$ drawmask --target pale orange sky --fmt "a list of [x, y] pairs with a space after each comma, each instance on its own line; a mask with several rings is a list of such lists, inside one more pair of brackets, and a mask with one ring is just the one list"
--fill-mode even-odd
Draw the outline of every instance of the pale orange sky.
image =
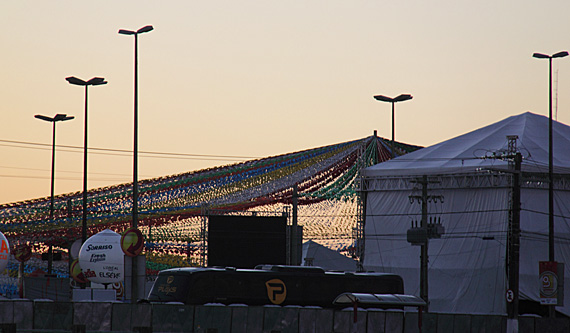
[[[150, 23], [156, 30], [139, 36], [139, 151], [260, 157], [276, 155], [366, 137], [376, 129], [381, 137], [391, 138], [390, 104], [375, 101], [371, 96], [410, 93], [415, 99], [396, 105], [396, 140], [426, 147], [522, 112], [548, 115], [548, 61], [531, 58], [533, 52], [552, 53], [570, 49], [570, 1], [549, 1], [390, 1], [151, 1], [1, 1], [0, 40], [2, 44], [0, 94], [2, 120], [0, 126], [0, 204], [50, 195], [51, 124], [33, 118], [34, 114], [54, 115], [61, 112], [77, 118], [57, 125], [57, 145], [83, 147], [83, 88], [67, 84], [64, 77], [75, 76], [86, 80], [97, 75], [107, 78], [109, 84], [89, 89], [89, 147], [131, 150], [133, 138], [133, 37], [116, 34], [119, 29], [135, 30]], [[89, 154], [89, 189], [132, 181], [132, 155]], [[228, 159], [205, 160], [139, 157], [139, 178], [156, 177], [230, 163]], [[82, 149], [58, 148], [56, 160], [56, 194], [82, 190]], [[558, 72], [558, 121], [570, 124], [570, 57], [554, 61], [554, 70]], [[48, 147], [12, 143], [8, 141], [43, 143]]]

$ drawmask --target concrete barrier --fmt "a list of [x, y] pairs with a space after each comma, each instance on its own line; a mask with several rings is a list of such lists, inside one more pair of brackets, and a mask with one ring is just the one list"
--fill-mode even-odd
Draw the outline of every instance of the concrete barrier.
[[241, 304], [230, 305], [230, 307], [232, 312], [231, 317], [231, 333], [263, 333], [263, 313], [264, 309], [260, 307], [249, 307], [245, 305]]
[[212, 332], [221, 333], [229, 333], [231, 330], [231, 308], [223, 305], [213, 304], [195, 306], [194, 327], [194, 332], [199, 333], [203, 332], [208, 333]]
[[194, 325], [194, 306], [181, 305], [175, 304], [152, 304], [152, 327], [154, 332], [192, 332]]
[[367, 316], [367, 331], [382, 333], [387, 332], [385, 327], [386, 325], [386, 313], [384, 310], [376, 309], [368, 309]]
[[334, 324], [333, 328], [334, 332], [343, 332], [347, 333], [351, 332], [365, 332], [366, 328], [367, 318], [366, 320], [367, 311], [359, 308], [356, 313], [356, 322], [354, 322], [354, 310], [351, 308], [347, 308], [340, 311], [334, 311]]
[[570, 321], [566, 318], [535, 318], [535, 333], [550, 332], [570, 332]]
[[34, 301], [33, 318], [33, 325], [34, 329], [47, 330], [63, 330], [70, 331], [73, 323], [73, 308], [71, 302], [36, 301]]
[[247, 333], [248, 331], [247, 323], [248, 311], [248, 306], [239, 304], [234, 305], [230, 305], [231, 311], [231, 333]]
[[14, 323], [14, 303], [16, 302], [10, 301], [1, 301], [0, 304], [0, 324], [9, 324]]
[[304, 307], [299, 310], [299, 332], [310, 333], [328, 333], [333, 331], [333, 327], [334, 311], [331, 309], [323, 309], [319, 307]]
[[264, 311], [263, 330], [267, 332], [292, 333], [299, 333], [299, 309], [302, 307], [296, 306], [287, 306], [283, 307], [277, 306], [265, 306]]
[[34, 315], [33, 306], [33, 301], [23, 300], [25, 301], [13, 301], [13, 318], [14, 322], [17, 326], [18, 329], [23, 330], [28, 330], [33, 329], [33, 313]]
[[471, 315], [471, 332], [506, 332], [506, 316], [488, 315]]
[[[349, 308], [343, 310], [323, 309], [318, 307], [278, 306], [254, 306], [236, 305], [226, 306], [219, 304], [192, 306], [180, 304], [132, 304], [128, 303], [84, 301], [80, 302], [57, 302], [41, 300], [19, 300], [0, 300], [0, 330], [8, 332], [23, 331], [69, 331], [76, 332], [99, 331], [126, 331], [149, 332], [263, 333], [267, 332], [284, 333], [320, 333], [381, 332], [410, 333], [418, 332], [418, 312], [406, 312], [399, 310], [358, 309], [355, 323], [353, 309]], [[434, 313], [424, 314], [423, 319], [422, 332], [506, 332], [506, 316]], [[519, 333], [570, 332], [570, 318], [543, 318], [535, 316], [524, 315], [519, 318]]]
[[471, 323], [471, 316], [466, 314], [452, 314], [453, 318], [453, 323], [454, 331], [459, 332], [466, 332], [470, 331]]
[[84, 326], [87, 331], [112, 331], [112, 323], [111, 319], [112, 315], [112, 303], [104, 302], [99, 302], [86, 301], [82, 302], [77, 302], [73, 303], [73, 325]]
[[119, 303], [112, 303], [112, 326], [113, 330], [126, 331], [133, 331], [136, 326], [141, 328], [146, 327], [150, 329], [152, 326], [152, 309], [150, 304], [141, 304]]
[[[411, 313], [406, 313], [404, 319], [404, 332], [407, 333], [419, 333], [418, 318], [418, 313], [414, 312], [409, 312]], [[422, 314], [422, 319], [423, 321], [424, 317]]]
[[391, 332], [400, 333], [404, 331], [404, 312], [402, 311], [397, 311], [395, 312], [387, 312], [386, 315], [386, 322], [385, 331], [387, 332]]

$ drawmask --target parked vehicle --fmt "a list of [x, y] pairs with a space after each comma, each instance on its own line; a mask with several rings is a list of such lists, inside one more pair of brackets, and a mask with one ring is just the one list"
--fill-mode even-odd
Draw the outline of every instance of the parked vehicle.
[[345, 292], [379, 294], [404, 294], [404, 287], [402, 278], [396, 274], [357, 272], [335, 272], [325, 271], [319, 267], [289, 266], [276, 265], [272, 266], [260, 265], [254, 269], [216, 268], [180, 268], [164, 270], [160, 272], [148, 296], [148, 302], [181, 302], [187, 304], [204, 304], [209, 303], [263, 305], [267, 304], [334, 307], [333, 302], [337, 296]]

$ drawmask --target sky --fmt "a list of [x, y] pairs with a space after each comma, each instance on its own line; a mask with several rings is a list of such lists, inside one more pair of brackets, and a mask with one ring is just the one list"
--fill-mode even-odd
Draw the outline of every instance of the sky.
[[[373, 95], [396, 96], [405, 92], [414, 95], [412, 100], [396, 104], [396, 140], [425, 147], [527, 111], [548, 116], [548, 61], [532, 58], [534, 52], [549, 54], [570, 49], [570, 0], [468, 1], [444, 0], [364, 1], [328, 0], [162, 1], [44, 1], [8, 0], [0, 2], [0, 75], [0, 204], [50, 196], [52, 125], [33, 117], [36, 113], [52, 117], [57, 113], [75, 116], [74, 120], [56, 123], [55, 194], [81, 191], [83, 170], [84, 88], [68, 84], [65, 78], [72, 75], [85, 80], [103, 76], [109, 84], [88, 88], [88, 188], [95, 188], [133, 181], [134, 79], [134, 37], [117, 34], [119, 29], [135, 30], [150, 24], [155, 30], [138, 36], [139, 82], [139, 179], [158, 177], [318, 147], [368, 137], [377, 129], [379, 137], [391, 138], [391, 105], [374, 100]], [[570, 125], [570, 57], [553, 61], [556, 120]]]

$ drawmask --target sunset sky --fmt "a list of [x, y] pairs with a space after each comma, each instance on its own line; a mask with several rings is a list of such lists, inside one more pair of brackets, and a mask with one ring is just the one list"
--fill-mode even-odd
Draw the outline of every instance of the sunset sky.
[[[133, 113], [133, 36], [118, 35], [118, 29], [135, 30], [151, 24], [155, 30], [139, 36], [139, 151], [169, 153], [160, 157], [139, 154], [139, 179], [157, 177], [363, 138], [377, 130], [380, 137], [391, 138], [391, 105], [373, 100], [373, 95], [395, 96], [407, 92], [415, 98], [396, 105], [396, 140], [426, 147], [526, 111], [548, 116], [548, 61], [531, 58], [534, 51], [549, 54], [570, 49], [570, 0], [469, 1], [443, 0], [378, 1], [312, 0], [270, 1], [41, 1], [9, 0], [0, 2], [1, 79], [0, 166], [0, 204], [50, 196], [52, 125], [34, 118], [35, 113], [52, 117], [58, 113], [76, 116], [74, 120], [57, 123], [56, 194], [82, 190], [83, 154], [84, 89], [64, 81], [69, 75], [87, 80], [98, 75], [105, 78], [109, 84], [89, 88], [89, 146], [108, 150], [90, 150], [88, 188], [132, 182]], [[557, 120], [570, 125], [570, 57], [554, 60], [553, 70], [558, 82]]]

